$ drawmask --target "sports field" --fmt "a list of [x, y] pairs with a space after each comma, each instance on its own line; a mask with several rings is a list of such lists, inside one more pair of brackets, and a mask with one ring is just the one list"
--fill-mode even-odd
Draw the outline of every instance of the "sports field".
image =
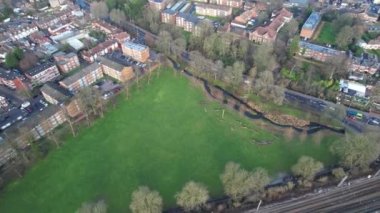
[[[334, 138], [332, 136], [318, 144], [311, 140], [302, 142], [296, 140], [290, 141], [259, 128], [232, 111], [227, 110], [223, 120], [221, 116], [221, 105], [206, 99], [201, 90], [195, 87], [185, 78], [179, 75], [175, 76], [172, 71], [164, 70], [158, 79], [155, 75], [150, 85], [145, 85], [139, 90], [131, 91], [131, 98], [127, 101], [121, 94], [119, 105], [114, 109], [110, 109], [104, 118], [96, 121], [93, 126], [82, 130], [76, 138], [69, 138], [61, 149], [54, 151], [28, 171], [25, 177], [11, 184], [0, 194], [0, 212], [16, 213], [21, 212], [30, 212], [43, 213], [60, 212], [64, 213], [73, 212], [84, 202], [103, 197], [108, 204], [110, 212], [128, 212], [131, 194], [139, 185], [146, 185], [160, 192], [164, 200], [165, 208], [175, 205], [174, 195], [187, 181], [192, 180], [204, 183], [210, 191], [212, 196], [216, 197], [222, 195], [222, 188], [219, 178], [227, 161], [239, 162], [244, 168], [252, 169], [258, 166], [265, 168], [274, 176], [279, 172], [288, 171], [301, 155], [309, 155], [327, 164], [336, 161], [330, 154], [328, 148]], [[269, 145], [256, 145], [252, 140], [258, 141], [265, 140], [273, 143]]]

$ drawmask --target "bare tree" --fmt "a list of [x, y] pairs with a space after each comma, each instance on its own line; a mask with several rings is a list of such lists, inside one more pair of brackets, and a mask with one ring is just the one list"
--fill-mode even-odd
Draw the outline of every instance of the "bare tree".
[[194, 210], [199, 211], [200, 209], [206, 202], [209, 198], [209, 194], [208, 191], [205, 186], [202, 185], [202, 184], [191, 181], [190, 181], [183, 187], [182, 191], [176, 194], [177, 204], [178, 205], [185, 209], [185, 211], [189, 211]]
[[316, 173], [320, 171], [323, 167], [323, 164], [320, 162], [315, 160], [311, 157], [307, 156], [304, 156], [300, 157], [297, 163], [292, 167], [292, 171], [295, 175], [299, 175], [303, 177], [304, 179], [309, 181], [314, 179], [313, 178], [315, 177]]
[[90, 12], [92, 16], [93, 17], [97, 19], [102, 18], [104, 18], [108, 16], [108, 7], [106, 3], [102, 1], [98, 2], [92, 2], [90, 5]]
[[75, 212], [77, 213], [106, 213], [107, 211], [107, 205], [105, 201], [103, 200], [99, 200], [99, 201], [92, 203], [93, 202], [88, 202], [82, 203], [81, 207]]
[[132, 200], [130, 206], [131, 211], [134, 213], [161, 213], [163, 208], [163, 203], [162, 199], [160, 195], [157, 191], [151, 191], [148, 187], [144, 186], [140, 187], [132, 193]]

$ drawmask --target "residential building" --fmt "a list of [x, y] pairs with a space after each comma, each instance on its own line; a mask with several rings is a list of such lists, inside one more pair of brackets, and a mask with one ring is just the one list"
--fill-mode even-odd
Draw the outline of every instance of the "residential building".
[[106, 22], [100, 20], [96, 20], [92, 22], [92, 28], [99, 30], [107, 34], [114, 34], [122, 32], [120, 29]]
[[108, 40], [106, 41], [101, 43], [97, 45], [93, 48], [87, 51], [83, 51], [81, 54], [82, 58], [87, 61], [91, 63], [92, 63], [96, 60], [98, 56], [101, 56], [113, 51], [118, 48], [118, 42], [117, 44], [116, 40]]
[[100, 62], [104, 74], [113, 78], [121, 82], [123, 82], [127, 81], [131, 79], [135, 76], [133, 69], [131, 66], [125, 66], [114, 61], [108, 58], [104, 57], [100, 57]]
[[126, 32], [121, 32], [119, 33], [114, 34], [110, 37], [113, 39], [117, 41], [119, 45], [120, 49], [121, 47], [121, 46], [126, 40], [130, 40], [130, 35]]
[[380, 49], [380, 36], [376, 38], [371, 40], [367, 43], [363, 41], [359, 42], [359, 46], [365, 49], [369, 49], [376, 50]]
[[311, 39], [318, 28], [319, 25], [321, 21], [321, 17], [320, 13], [313, 11], [306, 21], [303, 26], [301, 30], [300, 36], [306, 39]]
[[183, 1], [178, 1], [180, 2], [175, 3], [172, 7], [165, 9], [161, 12], [161, 21], [164, 23], [172, 24], [176, 24], [176, 17], [181, 8], [187, 4]]
[[258, 17], [258, 13], [259, 14], [256, 8], [252, 8], [252, 9], [247, 10], [243, 12], [243, 13], [236, 17], [235, 18], [231, 23], [231, 25], [235, 27], [246, 28], [247, 23], [251, 20]]
[[82, 88], [87, 87], [94, 83], [103, 77], [102, 67], [97, 63], [94, 63], [84, 68], [78, 72], [66, 78], [59, 82], [61, 86], [69, 90], [69, 91], [74, 93], [79, 91]]
[[168, 4], [169, 0], [150, 0], [148, 1], [149, 3], [150, 8], [156, 11], [160, 11], [164, 9], [165, 9], [166, 5]]
[[74, 97], [73, 96], [69, 91], [63, 88], [59, 85], [54, 83], [48, 83], [43, 86], [40, 90], [45, 100], [51, 104], [59, 106], [65, 109], [65, 113], [71, 117], [75, 117], [79, 115], [81, 111], [80, 105], [78, 99]]
[[209, 0], [194, 0], [194, 2], [208, 3], [209, 3]]
[[8, 29], [7, 34], [12, 41], [16, 41], [20, 39], [25, 38], [32, 34], [33, 33], [38, 31], [38, 29], [37, 25], [33, 24], [26, 24], [28, 25], [23, 25], [13, 28]]
[[299, 55], [304, 56], [302, 57], [310, 58], [314, 60], [321, 61], [323, 62], [330, 58], [338, 56], [344, 56], [345, 52], [344, 51], [340, 51], [327, 47], [314, 44], [304, 41], [300, 41], [299, 44]]
[[72, 16], [72, 10], [71, 8], [67, 8], [69, 9], [62, 10], [58, 12], [55, 12], [47, 16], [45, 12], [44, 15], [39, 17], [38, 18], [37, 24], [38, 28], [43, 29], [47, 29], [52, 26], [56, 25], [62, 22], [69, 20]]
[[284, 25], [284, 24], [288, 22], [293, 18], [293, 14], [284, 8], [278, 12], [271, 15], [275, 18], [273, 18], [272, 21], [268, 25], [264, 26], [257, 27], [254, 31], [249, 33], [249, 39], [257, 43], [271, 43], [275, 41], [277, 37], [277, 35], [280, 30]]
[[373, 75], [374, 74], [378, 71], [380, 70], [380, 63], [378, 58], [376, 55], [372, 54], [363, 53], [361, 57], [353, 57], [351, 61], [350, 68], [351, 71], [365, 73]]
[[30, 79], [34, 85], [37, 85], [42, 84], [46, 82], [51, 81], [58, 77], [60, 74], [56, 65], [52, 63], [48, 62], [49, 63], [40, 64], [30, 69], [25, 72], [26, 77]]
[[243, 0], [209, 0], [209, 3], [212, 4], [221, 5], [237, 8], [241, 8], [243, 4]]
[[149, 47], [139, 44], [128, 41], [125, 41], [122, 47], [123, 54], [131, 57], [135, 60], [141, 62], [146, 62], [149, 58], [150, 54], [149, 51]]
[[196, 3], [195, 5], [196, 13], [199, 15], [208, 16], [219, 17], [223, 17], [230, 16], [232, 13], [232, 8], [228, 6], [221, 5], [217, 5], [200, 3]]
[[41, 45], [45, 43], [49, 43], [50, 41], [50, 40], [43, 32], [39, 31], [35, 32], [29, 35], [29, 39], [32, 40], [30, 41], [38, 45]]
[[13, 71], [0, 68], [0, 84], [3, 85], [7, 86], [7, 87], [12, 89], [23, 90], [28, 89], [22, 80], [23, 77], [19, 74]]
[[183, 28], [184, 30], [188, 32], [192, 32], [194, 31], [196, 26], [199, 22], [199, 21], [198, 17], [192, 15], [187, 13], [179, 13], [176, 17], [176, 26]]
[[[64, 111], [60, 106], [50, 105], [40, 112], [32, 114], [28, 119], [19, 124], [12, 128], [20, 129], [24, 129], [27, 131], [29, 130], [34, 141], [40, 139], [53, 130], [62, 124], [67, 121]], [[14, 140], [20, 148], [25, 148], [30, 145], [30, 141], [26, 141], [25, 138], [19, 135], [15, 135]], [[7, 131], [12, 135], [12, 130], [11, 129]]]
[[77, 54], [76, 54], [73, 52], [67, 54], [63, 52], [60, 51], [60, 52], [54, 54], [53, 56], [56, 62], [59, 69], [62, 73], [67, 73], [76, 68], [80, 66], [79, 60]]
[[340, 80], [340, 84], [339, 82], [340, 87], [340, 91], [348, 95], [353, 96], [365, 97], [367, 93], [367, 87], [364, 85], [354, 81], [344, 80]]
[[0, 108], [2, 109], [6, 109], [9, 105], [8, 100], [7, 102], [6, 96], [2, 95], [0, 95]]

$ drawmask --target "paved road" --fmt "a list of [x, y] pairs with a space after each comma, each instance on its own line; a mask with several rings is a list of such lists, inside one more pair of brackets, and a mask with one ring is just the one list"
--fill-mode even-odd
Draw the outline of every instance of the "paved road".
[[12, 90], [4, 86], [0, 86], [0, 93], [4, 94], [5, 96], [11, 100], [14, 105], [19, 106], [25, 101], [22, 97], [18, 97], [15, 91]]
[[338, 188], [334, 188], [317, 194], [308, 195], [278, 203], [271, 204], [266, 206], [262, 206], [257, 212], [256, 209], [245, 211], [248, 213], [254, 213], [258, 212], [262, 213], [291, 212], [373, 212], [380, 209], [380, 176], [369, 179], [362, 179], [355, 181], [349, 185]]

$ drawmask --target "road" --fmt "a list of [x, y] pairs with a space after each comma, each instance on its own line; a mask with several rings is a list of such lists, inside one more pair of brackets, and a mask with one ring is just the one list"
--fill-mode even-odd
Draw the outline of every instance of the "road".
[[336, 187], [332, 189], [326, 190], [317, 194], [311, 194], [283, 202], [271, 204], [266, 206], [262, 206], [258, 212], [256, 209], [245, 211], [248, 213], [254, 213], [261, 212], [259, 213], [292, 212], [373, 212], [380, 209], [380, 176], [369, 179], [362, 179], [355, 181], [349, 185], [338, 188]]
[[16, 92], [4, 86], [0, 86], [0, 95], [1, 93], [3, 94], [8, 98], [10, 99], [12, 103], [16, 106], [20, 106], [25, 100], [24, 100], [20, 97], [17, 96]]

